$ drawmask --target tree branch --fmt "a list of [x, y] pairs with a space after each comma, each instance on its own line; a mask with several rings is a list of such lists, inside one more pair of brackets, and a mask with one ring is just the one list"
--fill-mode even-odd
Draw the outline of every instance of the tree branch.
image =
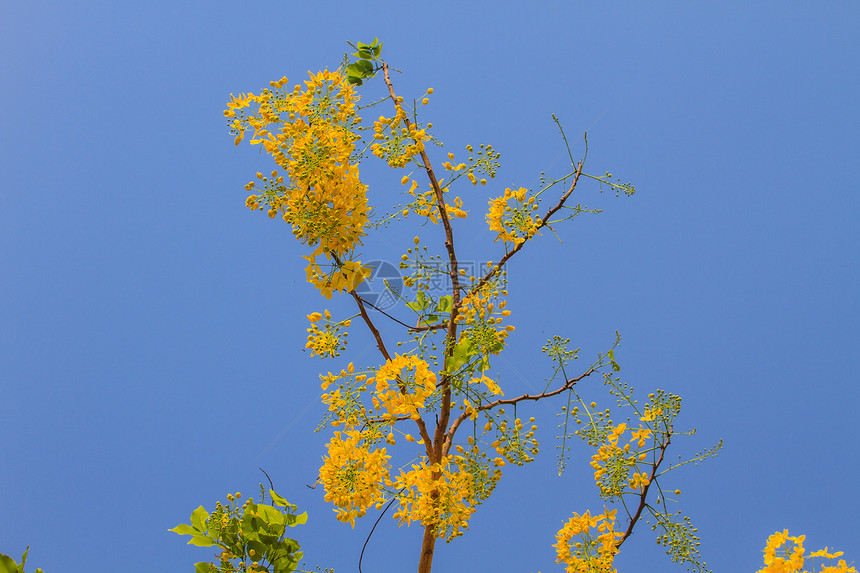
[[[541, 223], [538, 229], [546, 226], [549, 219], [554, 213], [561, 209], [574, 190], [581, 175], [584, 162], [584, 157], [578, 164], [573, 176], [574, 178], [569, 188], [554, 207], [550, 208], [542, 218]], [[511, 257], [522, 249], [529, 240], [526, 240], [516, 245], [513, 250], [507, 252], [493, 268], [483, 277], [471, 287], [470, 292], [476, 292], [491, 278], [500, 271]]]
[[646, 498], [650, 487], [656, 477], [657, 471], [664, 458], [664, 454], [670, 443], [671, 439], [671, 432], [665, 433], [665, 440], [660, 446], [660, 454], [657, 462], [653, 465], [648, 484], [644, 486], [643, 490], [639, 496], [639, 504], [634, 516], [630, 520], [627, 529], [621, 539], [616, 542], [616, 548], [620, 548], [623, 543], [633, 532], [634, 526], [637, 523], [646, 504]]
[[[495, 408], [504, 405], [512, 405], [524, 401], [536, 401], [555, 396], [571, 388], [578, 382], [589, 376], [598, 370], [599, 366], [595, 364], [578, 377], [567, 380], [564, 384], [555, 390], [535, 395], [524, 394], [515, 398], [505, 399], [499, 399], [473, 408], [474, 411], [483, 411]], [[445, 445], [443, 449], [443, 455], [447, 455], [452, 447], [454, 436], [458, 428], [472, 414], [464, 412], [457, 417], [446, 434]]]
[[[426, 151], [421, 149], [420, 156], [436, 197], [437, 208], [445, 231], [445, 244], [449, 259], [450, 275], [452, 283], [452, 307], [447, 328], [447, 337], [448, 343], [443, 364], [444, 369], [453, 351], [453, 344], [456, 340], [457, 328], [456, 318], [460, 304], [459, 266], [454, 247], [453, 231], [448, 217], [444, 195]], [[451, 391], [448, 374], [443, 374], [438, 387], [443, 388], [442, 401], [433, 440], [433, 455], [430, 460], [432, 464], [442, 459], [442, 448], [450, 415], [451, 401]], [[398, 111], [403, 111], [395, 92], [390, 78], [388, 64], [383, 62], [384, 80], [388, 88], [390, 97]], [[404, 123], [411, 132], [413, 128], [413, 123], [404, 115]]]

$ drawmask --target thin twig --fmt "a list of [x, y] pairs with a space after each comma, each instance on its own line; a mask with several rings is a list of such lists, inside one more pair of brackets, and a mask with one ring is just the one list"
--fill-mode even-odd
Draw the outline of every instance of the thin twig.
[[386, 360], [390, 360], [391, 357], [378, 330], [370, 318], [365, 308], [363, 299], [353, 290], [350, 293], [358, 305], [361, 316], [371, 331], [377, 343], [377, 346], [383, 356]]
[[269, 481], [271, 490], [275, 490], [274, 489], [273, 483], [269, 475], [264, 469], [260, 467], [261, 468], [257, 468], [264, 473]]
[[[510, 258], [515, 254], [521, 250], [528, 241], [523, 241], [515, 246], [513, 250], [509, 251], [502, 257], [498, 263], [493, 266], [482, 278], [471, 287], [470, 292], [476, 292], [490, 279], [501, 270]], [[572, 193], [576, 186], [579, 178], [582, 174], [582, 170], [584, 163], [584, 158], [578, 162], [573, 181], [568, 189], [565, 193], [559, 200], [558, 204], [553, 207], [544, 215], [538, 228], [539, 229], [547, 225], [547, 221], [552, 215], [563, 207], [565, 202]]]
[[[360, 554], [358, 565], [359, 573], [363, 573], [361, 566], [363, 557], [366, 547], [378, 524], [387, 511], [391, 506], [397, 499], [396, 497], [389, 502], [385, 508], [381, 513], [374, 524], [372, 528], [365, 541]], [[400, 491], [403, 492], [402, 488]]]
[[[589, 368], [586, 372], [575, 378], [567, 380], [563, 385], [552, 391], [534, 395], [526, 394], [513, 398], [507, 399], [500, 399], [472, 408], [473, 411], [483, 411], [495, 408], [504, 405], [515, 405], [520, 402], [525, 401], [536, 401], [557, 395], [571, 388], [577, 383], [597, 371], [598, 366], [596, 365]], [[453, 438], [458, 428], [472, 414], [464, 412], [455, 419], [446, 435], [445, 446], [442, 454], [446, 456], [453, 444]]]
[[623, 543], [633, 532], [634, 527], [640, 517], [643, 510], [646, 505], [646, 498], [651, 484], [655, 478], [659, 467], [663, 460], [665, 452], [670, 444], [671, 438], [670, 432], [667, 432], [665, 441], [661, 444], [659, 457], [652, 469], [648, 484], [643, 487], [643, 490], [639, 496], [640, 500], [636, 513], [630, 520], [627, 529], [622, 537], [616, 543], [616, 548], [620, 548]]
[[363, 302], [367, 305], [371, 307], [397, 323], [410, 329], [410, 330], [414, 330], [414, 328], [407, 324], [394, 317], [366, 300], [362, 298]]
[[[456, 319], [460, 304], [460, 290], [458, 261], [454, 247], [453, 231], [448, 217], [444, 195], [427, 154], [422, 148], [420, 155], [426, 172], [435, 193], [438, 212], [444, 228], [446, 237], [445, 244], [449, 260], [450, 275], [452, 283], [452, 307], [447, 329], [447, 339], [449, 343], [447, 347], [443, 364], [444, 369], [453, 351], [453, 343], [456, 339], [457, 329]], [[443, 374], [438, 387], [443, 388], [442, 400], [439, 418], [437, 422], [432, 443], [433, 454], [430, 458], [430, 462], [436, 462], [442, 459], [442, 448], [450, 416], [451, 402], [451, 389], [449, 379], [449, 374]], [[383, 63], [384, 80], [389, 90], [389, 96], [398, 110], [402, 108], [394, 90], [389, 74], [389, 68], [387, 63]], [[412, 123], [405, 115], [403, 120], [409, 130], [412, 131]]]

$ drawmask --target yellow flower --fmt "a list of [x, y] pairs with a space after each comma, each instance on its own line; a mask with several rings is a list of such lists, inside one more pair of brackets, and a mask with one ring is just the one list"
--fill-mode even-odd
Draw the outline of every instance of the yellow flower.
[[527, 190], [521, 187], [516, 191], [506, 188], [503, 196], [489, 200], [489, 210], [486, 217], [490, 230], [497, 232], [496, 241], [512, 242], [519, 244], [527, 240], [537, 233], [542, 223], [539, 218], [531, 214], [535, 205], [535, 198], [525, 199]]
[[841, 552], [830, 553], [828, 550], [828, 547], [823, 548], [825, 549], [810, 553], [810, 557], [822, 557], [827, 559], [831, 559], [836, 558], [844, 554]]
[[[614, 530], [615, 517], [616, 509], [600, 515], [592, 516], [587, 512], [582, 515], [575, 513], [556, 535], [556, 542], [555, 546], [557, 555], [556, 562], [565, 564], [567, 573], [616, 572], [612, 565], [617, 550], [616, 543], [623, 533]], [[597, 535], [591, 531], [596, 528], [601, 533]]]
[[311, 349], [311, 356], [319, 356], [322, 358], [339, 356], [340, 352], [346, 347], [346, 341], [347, 333], [342, 331], [344, 328], [349, 326], [348, 321], [344, 321], [331, 323], [331, 315], [326, 309], [325, 314], [326, 321], [322, 328], [317, 324], [324, 316], [316, 311], [306, 316], [311, 323], [311, 327], [307, 329], [308, 334], [306, 348]]
[[496, 382], [490, 378], [484, 375], [480, 375], [482, 376], [474, 378], [468, 383], [472, 384], [476, 384], [483, 383], [487, 388], [492, 395], [503, 395], [503, 392]]
[[641, 493], [644, 489], [650, 482], [647, 474], [643, 472], [638, 473], [634, 473], [632, 478], [629, 480], [630, 488]]
[[440, 538], [449, 540], [462, 534], [464, 529], [468, 529], [468, 522], [475, 509], [476, 502], [473, 491], [473, 476], [468, 472], [452, 466], [450, 456], [443, 459], [441, 463], [427, 464], [426, 459], [415, 465], [407, 473], [401, 470], [401, 474], [394, 482], [393, 487], [405, 490], [399, 497], [400, 506], [394, 516], [403, 523], [408, 524], [413, 521], [418, 521], [424, 526], [433, 526], [435, 535]]
[[637, 441], [637, 445], [640, 449], [645, 446], [645, 440], [651, 437], [652, 432], [650, 429], [644, 428], [640, 425], [639, 429], [632, 431], [631, 444], [633, 441]]
[[356, 518], [364, 516], [368, 508], [386, 500], [382, 487], [389, 485], [389, 457], [384, 449], [371, 449], [363, 438], [361, 432], [351, 429], [342, 432], [336, 431], [327, 446], [328, 453], [320, 470], [320, 480], [325, 490], [325, 500], [334, 504], [338, 520], [350, 523], [354, 527]]
[[389, 418], [395, 418], [401, 416], [417, 416], [425, 406], [425, 401], [436, 389], [436, 375], [429, 370], [429, 365], [419, 357], [397, 355], [378, 369], [376, 376], [376, 398], [385, 409]]
[[225, 114], [232, 118], [231, 131], [239, 144], [246, 131], [253, 131], [252, 144], [261, 145], [286, 173], [282, 176], [264, 177], [258, 172], [261, 188], [245, 202], [251, 210], [262, 209], [272, 218], [278, 215], [293, 226], [293, 233], [300, 241], [317, 248], [309, 258], [308, 279], [328, 298], [334, 290], [353, 288], [364, 278], [348, 266], [341, 275], [326, 277], [321, 273], [315, 259], [318, 254], [334, 254], [343, 259], [358, 244], [365, 233], [369, 209], [366, 196], [366, 187], [359, 179], [357, 165], [353, 163], [353, 152], [358, 137], [354, 132], [356, 95], [353, 88], [340, 73], [325, 70], [309, 76], [304, 88], [298, 85], [292, 90], [283, 89], [286, 78], [273, 82], [259, 94], [232, 95]]

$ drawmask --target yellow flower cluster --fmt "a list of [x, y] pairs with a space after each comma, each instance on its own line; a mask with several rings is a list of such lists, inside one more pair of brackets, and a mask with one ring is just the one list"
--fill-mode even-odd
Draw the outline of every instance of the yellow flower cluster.
[[471, 436], [469, 440], [471, 447], [467, 450], [461, 445], [455, 446], [458, 455], [454, 456], [454, 460], [462, 473], [466, 473], [471, 481], [474, 504], [477, 505], [489, 497], [502, 476], [502, 469], [498, 466], [490, 470], [491, 463], [486, 453], [481, 451], [474, 442]]
[[354, 113], [357, 94], [341, 73], [324, 70], [310, 77], [304, 88], [300, 85], [285, 91], [286, 78], [273, 82], [259, 94], [241, 94], [230, 101], [224, 115], [232, 119], [231, 127], [237, 146], [248, 130], [253, 130], [252, 144], [262, 145], [280, 167], [286, 171], [286, 178], [273, 172], [271, 180], [258, 175], [265, 185], [259, 188], [254, 180], [245, 189], [261, 191], [248, 197], [246, 204], [253, 210], [264, 207], [272, 219], [279, 213], [293, 228], [293, 234], [301, 241], [316, 248], [309, 259], [308, 280], [330, 297], [331, 291], [353, 288], [364, 279], [366, 272], [357, 272], [351, 267], [342, 272], [343, 278], [325, 276], [315, 261], [317, 255], [345, 257], [365, 235], [368, 213], [366, 187], [359, 179], [358, 166], [351, 161], [357, 136], [350, 129], [359, 120]]
[[533, 215], [533, 211], [538, 210], [538, 205], [534, 196], [526, 199], [527, 190], [521, 187], [516, 191], [506, 188], [503, 196], [489, 200], [489, 211], [486, 217], [490, 230], [497, 232], [496, 241], [514, 242], [516, 244], [522, 243], [536, 234], [542, 223], [540, 218]]
[[[328, 272], [323, 272], [322, 268], [315, 258], [321, 252], [317, 250], [312, 256], [303, 256], [309, 263], [306, 269], [306, 280], [320, 291], [325, 298], [331, 299], [333, 292], [354, 291], [360, 283], [372, 273], [372, 268], [362, 266], [360, 261], [346, 260], [342, 264], [328, 263], [331, 268]], [[329, 253], [323, 252], [327, 260], [331, 258]]]
[[431, 372], [427, 363], [419, 357], [396, 355], [394, 359], [387, 361], [385, 365], [379, 368], [375, 376], [376, 386], [376, 394], [373, 398], [374, 407], [378, 410], [385, 408], [389, 419], [405, 416], [417, 419], [420, 415], [420, 409], [425, 408], [425, 400], [435, 391], [437, 378], [435, 373]]
[[663, 413], [663, 409], [658, 407], [656, 408], [650, 406], [646, 406], [644, 410], [643, 415], [640, 419], [640, 421], [647, 422], [653, 421], [660, 417]]
[[[813, 559], [812, 571], [804, 570], [805, 554], [804, 544], [805, 536], [789, 536], [787, 529], [780, 532], [776, 532], [768, 538], [764, 552], [764, 567], [756, 573], [815, 573], [814, 560], [815, 556], [830, 560], [843, 556], [842, 552], [829, 552], [828, 548], [810, 553], [809, 558]], [[848, 566], [845, 560], [839, 560], [836, 565], [822, 563], [817, 573], [856, 573], [856, 567]]]
[[[431, 136], [423, 129], [418, 129], [417, 124], [412, 123], [407, 126], [407, 115], [402, 106], [402, 98], [398, 97], [395, 103], [396, 111], [395, 116], [391, 118], [380, 116], [373, 126], [375, 140], [382, 141], [371, 145], [371, 150], [374, 155], [387, 161], [388, 165], [393, 168], [404, 167], [412, 157], [421, 153], [424, 149], [424, 141], [429, 140]], [[421, 103], [426, 103], [426, 99]]]
[[483, 383], [486, 387], [489, 392], [493, 395], [499, 395], [503, 396], [504, 394], [496, 381], [482, 374], [482, 375], [472, 378], [469, 382], [470, 387], [474, 387], [474, 385]]
[[417, 520], [424, 526], [432, 526], [437, 537], [448, 541], [464, 533], [468, 526], [468, 521], [475, 510], [473, 498], [473, 480], [469, 473], [457, 470], [452, 462], [454, 456], [447, 456], [441, 463], [427, 464], [426, 460], [417, 465], [413, 465], [411, 471], [403, 472], [394, 482], [394, 488], [405, 488], [404, 492], [399, 498], [400, 506], [394, 517], [407, 524]]
[[504, 347], [507, 336], [516, 329], [513, 325], [501, 326], [504, 318], [509, 316], [512, 312], [506, 309], [507, 300], [497, 300], [499, 291], [493, 290], [487, 284], [483, 289], [468, 295], [463, 298], [460, 311], [455, 320], [459, 324], [466, 326], [459, 339], [469, 338], [478, 354], [498, 354]]
[[[324, 391], [332, 384], [340, 380], [345, 380], [338, 384], [337, 388], [321, 395], [322, 402], [328, 406], [328, 411], [325, 415], [322, 427], [327, 421], [333, 427], [344, 425], [352, 427], [368, 424], [369, 414], [361, 403], [361, 394], [366, 391], [366, 374], [355, 375], [355, 368], [353, 363], [349, 363], [346, 369], [342, 369], [338, 374], [330, 372], [325, 375], [320, 375], [322, 382], [321, 386]], [[378, 431], [374, 425], [373, 432]]]
[[356, 518], [363, 517], [368, 509], [373, 506], [380, 508], [386, 501], [384, 487], [390, 485], [390, 473], [389, 456], [384, 448], [372, 448], [363, 433], [354, 429], [348, 429], [342, 432], [336, 431], [327, 446], [327, 455], [321, 468], [319, 478], [325, 489], [325, 500], [334, 504], [338, 520], [349, 523], [354, 527]]
[[322, 358], [339, 356], [340, 352], [346, 347], [348, 333], [341, 332], [342, 328], [350, 327], [350, 320], [346, 320], [334, 323], [331, 322], [331, 315], [329, 311], [325, 309], [324, 314], [326, 321], [322, 328], [317, 324], [324, 316], [316, 311], [306, 316], [311, 323], [311, 327], [307, 329], [308, 334], [306, 348], [311, 348], [311, 356], [319, 356]]
[[[630, 477], [631, 470], [637, 467], [637, 464], [644, 461], [647, 454], [639, 452], [645, 445], [646, 441], [652, 434], [650, 429], [641, 427], [631, 432], [632, 438], [622, 446], [618, 444], [627, 429], [626, 423], [621, 423], [610, 432], [596, 454], [592, 456], [591, 466], [595, 469], [594, 478], [604, 498], [610, 499], [622, 496], [625, 487], [629, 487], [633, 491], [641, 493], [650, 482], [647, 473], [634, 471]], [[637, 446], [635, 450], [631, 447], [635, 444]]]
[[[462, 210], [463, 204], [462, 198], [458, 196], [454, 198], [454, 204], [452, 205], [446, 202], [446, 213], [450, 216], [458, 218], [467, 218], [468, 214], [463, 208]], [[447, 188], [443, 190], [447, 192]]]
[[[454, 159], [454, 153], [448, 153], [448, 157], [449, 161], [443, 163], [442, 165], [446, 170], [456, 174], [464, 172], [472, 185], [477, 185], [479, 181], [475, 174], [476, 169], [480, 169], [484, 166], [479, 163], [475, 164], [472, 157], [469, 157], [470, 165], [461, 162], [457, 164], [451, 163]], [[479, 180], [482, 185], [487, 185], [487, 180], [483, 178]], [[472, 152], [472, 146], [468, 146], [468, 150]]]
[[555, 546], [557, 554], [556, 562], [565, 564], [567, 573], [615, 573], [616, 571], [612, 564], [617, 550], [616, 543], [623, 533], [614, 530], [616, 510], [606, 510], [603, 514], [592, 516], [587, 512], [582, 515], [574, 513], [570, 520], [556, 534], [557, 542]]
[[[539, 450], [539, 445], [534, 436], [537, 427], [533, 424], [528, 432], [524, 432], [522, 421], [518, 417], [514, 421], [514, 427], [509, 429], [507, 420], [503, 420], [499, 425], [499, 439], [492, 444], [498, 454], [503, 457], [496, 458], [495, 462], [498, 466], [502, 466], [506, 463], [513, 463], [520, 466], [533, 461]], [[530, 423], [534, 423], [534, 418], [530, 418]]]
[[[470, 441], [471, 449], [467, 452], [457, 445], [456, 455], [448, 455], [440, 463], [434, 463], [425, 455], [414, 465], [400, 470], [400, 477], [392, 479], [387, 450], [375, 446], [381, 442], [395, 445], [395, 424], [404, 419], [419, 419], [436, 389], [437, 377], [427, 362], [417, 356], [396, 355], [369, 375], [357, 371], [352, 363], [339, 372], [322, 375], [323, 401], [328, 407], [327, 418], [333, 427], [340, 427], [327, 446], [328, 453], [320, 470], [320, 480], [326, 492], [325, 499], [333, 503], [339, 520], [352, 523], [371, 507], [377, 506], [387, 499], [396, 498], [400, 505], [395, 517], [403, 523], [418, 521], [425, 526], [432, 526], [436, 537], [449, 540], [463, 533], [476, 506], [489, 496], [500, 478], [505, 459], [515, 462], [523, 456], [520, 451], [535, 447], [534, 428], [527, 433], [518, 419], [509, 432], [506, 421], [501, 423], [501, 438], [491, 446], [499, 453], [494, 463]], [[362, 395], [370, 390], [373, 410], [362, 405]], [[498, 388], [492, 380], [477, 378], [473, 382], [486, 384], [491, 391]], [[403, 434], [404, 441], [423, 444], [423, 439]], [[315, 322], [323, 318], [315, 312], [308, 317]], [[336, 382], [337, 388], [328, 389]]]
[[[415, 198], [411, 203], [406, 206], [403, 212], [404, 216], [412, 212], [418, 215], [427, 217], [434, 223], [438, 224], [438, 215], [435, 191], [431, 188], [427, 191], [415, 193], [418, 188], [418, 182], [411, 179], [411, 186], [408, 193]], [[404, 177], [403, 185], [410, 181], [408, 177]]]
[[[411, 180], [412, 184], [408, 192], [415, 199], [404, 207], [402, 214], [405, 216], [412, 212], [418, 215], [427, 217], [434, 223], [439, 223], [438, 206], [435, 191], [431, 185], [429, 190], [416, 193], [418, 186], [417, 181]], [[468, 214], [463, 208], [463, 202], [461, 197], [456, 196], [453, 205], [446, 202], [445, 207], [446, 212], [449, 217], [463, 218], [467, 218]], [[409, 176], [404, 176], [402, 183], [404, 185], [410, 181]], [[442, 187], [443, 195], [449, 193], [449, 188]], [[438, 182], [440, 186], [444, 183], [444, 179], [440, 179]]]

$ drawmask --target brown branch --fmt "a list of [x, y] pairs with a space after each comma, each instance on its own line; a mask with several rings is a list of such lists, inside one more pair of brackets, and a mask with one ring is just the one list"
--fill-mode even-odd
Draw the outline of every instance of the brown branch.
[[390, 360], [391, 357], [378, 330], [375, 326], [367, 313], [363, 299], [358, 295], [356, 291], [353, 290], [348, 293], [353, 297], [357, 304], [361, 315], [376, 340], [378, 349], [386, 360]]
[[[584, 159], [580, 160], [574, 173], [574, 178], [570, 186], [563, 196], [560, 198], [558, 203], [553, 207], [542, 217], [540, 225], [538, 229], [548, 225], [548, 221], [550, 217], [563, 207], [565, 202], [569, 198], [576, 186], [579, 178], [581, 176], [584, 163]], [[499, 272], [512, 256], [521, 250], [528, 241], [528, 239], [516, 245], [514, 249], [507, 252], [493, 268], [483, 277], [471, 287], [470, 292], [476, 292], [492, 277]]]
[[658, 460], [653, 465], [648, 484], [644, 486], [643, 490], [639, 496], [640, 500], [639, 504], [634, 516], [630, 520], [627, 529], [622, 537], [616, 543], [616, 548], [620, 548], [625, 540], [632, 535], [635, 524], [637, 523], [646, 504], [646, 499], [649, 489], [655, 478], [658, 469], [664, 458], [665, 451], [670, 444], [671, 438], [671, 429], [666, 434], [665, 440], [660, 446], [660, 454]]
[[435, 534], [435, 527], [432, 525], [426, 525], [424, 531], [422, 545], [422, 552], [419, 561], [418, 573], [430, 573], [432, 566], [436, 537]]
[[[354, 290], [348, 292], [352, 295], [358, 306], [362, 317], [374, 336], [377, 342], [377, 346], [386, 360], [392, 360], [387, 350], [382, 339], [381, 335], [366, 312], [363, 299]], [[419, 417], [415, 420], [421, 436], [425, 444], [425, 448], [429, 457], [433, 454], [432, 444], [429, 434], [426, 428], [426, 423]], [[397, 383], [401, 393], [406, 394], [408, 391], [398, 376]]]
[[411, 332], [420, 332], [425, 331], [436, 330], [446, 328], [449, 326], [445, 323], [441, 323], [439, 324], [429, 325], [425, 325], [410, 327]]
[[[474, 411], [482, 411], [492, 409], [504, 405], [512, 405], [524, 401], [536, 401], [555, 396], [571, 388], [577, 383], [597, 371], [598, 367], [595, 365], [579, 376], [568, 380], [561, 386], [555, 390], [535, 395], [524, 394], [515, 398], [505, 399], [500, 399], [473, 408]], [[445, 445], [443, 449], [443, 455], [447, 455], [452, 447], [454, 435], [459, 427], [472, 414], [464, 412], [457, 417], [446, 434]]]
[[[447, 213], [446, 206], [442, 189], [438, 181], [427, 153], [422, 149], [419, 153], [436, 196], [437, 206], [445, 232], [446, 238], [445, 246], [448, 252], [451, 267], [450, 272], [453, 288], [453, 298], [458, 301], [460, 288], [459, 283], [458, 264], [454, 248], [452, 227]], [[388, 88], [390, 97], [398, 111], [402, 111], [402, 107], [399, 102], [390, 79], [389, 70], [387, 63], [383, 63], [384, 80]], [[404, 116], [404, 123], [411, 132], [413, 125], [409, 118]]]
[[[386, 348], [379, 332], [368, 315], [365, 308], [363, 299], [353, 290], [349, 292], [357, 302], [360, 312], [363, 318], [376, 339], [378, 348], [386, 360], [392, 360]], [[415, 420], [424, 443], [429, 458], [433, 454], [432, 444], [430, 437], [423, 420], [419, 417]], [[398, 376], [397, 382], [401, 393], [406, 394], [408, 391]]]
[[[354, 289], [348, 292], [354, 299], [359, 309], [360, 314], [365, 323], [368, 327], [376, 340], [378, 349], [386, 360], [391, 359], [380, 333], [367, 313], [365, 306], [365, 302]], [[338, 267], [342, 267], [344, 263], [340, 259], [336, 253], [332, 251], [330, 254]]]
[[[436, 197], [437, 207], [445, 232], [445, 246], [448, 253], [451, 280], [452, 284], [452, 308], [447, 327], [447, 338], [449, 342], [443, 363], [443, 370], [453, 351], [453, 343], [456, 339], [457, 329], [456, 317], [460, 304], [459, 266], [454, 247], [453, 230], [447, 213], [444, 195], [426, 151], [421, 149], [420, 156]], [[444, 374], [438, 386], [443, 389], [442, 401], [433, 440], [433, 454], [430, 458], [431, 463], [441, 460], [442, 454], [442, 446], [445, 438], [447, 426], [450, 418], [451, 398], [451, 391], [448, 374]], [[394, 90], [390, 77], [387, 63], [383, 63], [384, 80], [388, 88], [390, 97], [398, 111], [402, 111], [402, 107]], [[404, 114], [404, 123], [411, 132], [413, 124]]]
[[[380, 333], [366, 311], [365, 302], [354, 289], [348, 292], [357, 303], [361, 316], [376, 340], [378, 348], [385, 359], [390, 361], [391, 357], [386, 348]], [[419, 417], [415, 420], [418, 427], [420, 435], [424, 441], [426, 450], [429, 457], [433, 453], [431, 440], [424, 421]], [[401, 393], [406, 394], [408, 391], [398, 376], [397, 383]], [[334, 252], [332, 256], [338, 265], [343, 264]]]

